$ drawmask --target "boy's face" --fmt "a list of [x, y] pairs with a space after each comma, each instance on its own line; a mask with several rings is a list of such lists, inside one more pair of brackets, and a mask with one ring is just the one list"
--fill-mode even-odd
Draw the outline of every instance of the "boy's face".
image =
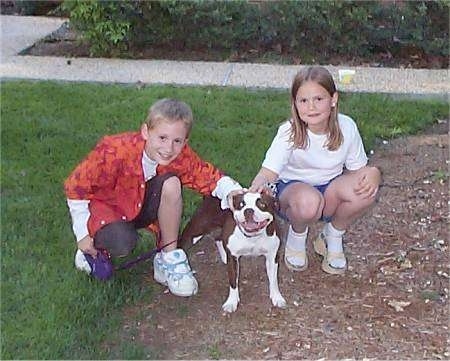
[[180, 153], [187, 140], [187, 132], [186, 125], [181, 121], [170, 122], [165, 120], [159, 122], [151, 129], [144, 123], [141, 128], [141, 133], [146, 142], [145, 147], [145, 151], [148, 157], [153, 160], [162, 165], [167, 165], [173, 161]]

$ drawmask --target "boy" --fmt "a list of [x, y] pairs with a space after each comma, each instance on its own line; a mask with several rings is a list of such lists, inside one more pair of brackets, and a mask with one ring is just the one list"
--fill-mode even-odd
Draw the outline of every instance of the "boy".
[[240, 185], [211, 164], [202, 160], [187, 144], [193, 121], [192, 111], [186, 103], [173, 99], [161, 99], [150, 108], [148, 115], [139, 132], [130, 132], [104, 137], [80, 164], [74, 170], [65, 182], [65, 191], [78, 247], [75, 259], [76, 267], [89, 273], [94, 272], [86, 260], [107, 254], [112, 257], [122, 257], [128, 255], [136, 245], [138, 235], [136, 230], [145, 227], [158, 234], [159, 246], [164, 249], [154, 257], [154, 277], [156, 281], [167, 285], [171, 293], [180, 296], [189, 296], [197, 293], [198, 284], [192, 273], [185, 252], [177, 247], [177, 243], [182, 211], [182, 186], [186, 186], [204, 195], [210, 194], [219, 198], [224, 209], [229, 207], [227, 197], [241, 189]]

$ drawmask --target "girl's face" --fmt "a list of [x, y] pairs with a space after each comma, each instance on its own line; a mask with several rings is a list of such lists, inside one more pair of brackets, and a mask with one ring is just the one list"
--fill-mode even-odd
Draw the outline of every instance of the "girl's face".
[[326, 89], [316, 82], [312, 81], [307, 81], [299, 87], [296, 97], [295, 104], [300, 117], [307, 125], [312, 132], [318, 134], [324, 134], [328, 132], [328, 123], [332, 108], [337, 105], [338, 95], [336, 91], [331, 97]]
[[180, 153], [187, 140], [187, 131], [186, 126], [183, 121], [170, 122], [165, 120], [159, 122], [151, 129], [144, 123], [141, 128], [141, 133], [146, 142], [145, 145], [145, 151], [148, 157], [153, 160], [162, 165], [167, 165], [173, 161]]

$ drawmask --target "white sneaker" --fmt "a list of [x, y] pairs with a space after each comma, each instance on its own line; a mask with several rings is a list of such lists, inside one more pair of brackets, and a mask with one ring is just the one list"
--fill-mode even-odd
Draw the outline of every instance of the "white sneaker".
[[186, 253], [181, 249], [176, 249], [169, 252], [158, 252], [154, 258], [154, 278], [157, 282], [167, 286], [172, 294], [179, 296], [191, 296], [196, 294], [198, 290], [198, 284], [189, 265]]
[[75, 261], [74, 259], [75, 266], [78, 270], [83, 271], [89, 274], [91, 274], [92, 270], [90, 265], [87, 260], [83, 252], [79, 249], [77, 249], [75, 256]]

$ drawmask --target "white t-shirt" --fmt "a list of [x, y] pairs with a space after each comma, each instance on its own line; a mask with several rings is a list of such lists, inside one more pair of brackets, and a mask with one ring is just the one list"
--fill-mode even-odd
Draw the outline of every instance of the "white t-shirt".
[[362, 140], [354, 120], [347, 116], [342, 114], [338, 114], [338, 122], [343, 135], [343, 142], [339, 148], [335, 151], [330, 151], [326, 148], [327, 134], [319, 135], [315, 134], [308, 130], [309, 144], [306, 149], [293, 148], [293, 143], [289, 141], [291, 126], [290, 122], [287, 121], [281, 125], [267, 152], [264, 160], [262, 166], [278, 174], [280, 180], [286, 182], [290, 180], [299, 180], [311, 185], [320, 185], [328, 183], [329, 181], [343, 172], [344, 165], [348, 170], [355, 170], [359, 169], [367, 164], [367, 156], [365, 152]]

